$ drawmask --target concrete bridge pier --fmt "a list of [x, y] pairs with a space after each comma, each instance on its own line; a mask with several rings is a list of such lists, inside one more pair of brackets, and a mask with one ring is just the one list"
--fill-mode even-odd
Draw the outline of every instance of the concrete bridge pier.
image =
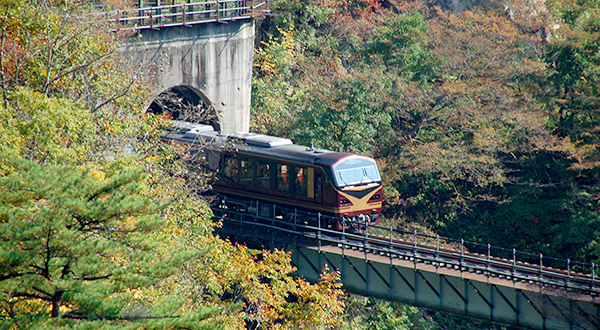
[[147, 29], [139, 31], [139, 36], [130, 38], [130, 42], [125, 47], [125, 51], [133, 57], [134, 63], [143, 65], [146, 79], [150, 80], [154, 87], [154, 98], [164, 92], [174, 90], [187, 90], [196, 93], [198, 98], [212, 103], [219, 117], [220, 129], [222, 133], [249, 132], [252, 70], [255, 27], [254, 20], [238, 20], [221, 23], [212, 23], [156, 29]]

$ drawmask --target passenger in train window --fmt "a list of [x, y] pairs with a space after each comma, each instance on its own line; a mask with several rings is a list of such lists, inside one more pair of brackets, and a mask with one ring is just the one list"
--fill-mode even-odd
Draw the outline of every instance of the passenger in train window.
[[258, 186], [264, 188], [270, 188], [270, 165], [267, 163], [263, 161], [259, 161], [257, 167], [257, 174]]
[[238, 182], [238, 162], [236, 158], [230, 156], [226, 156], [225, 158], [224, 165], [224, 176], [234, 182]]
[[277, 189], [281, 191], [289, 191], [288, 170], [288, 165], [282, 164], [277, 164]]
[[307, 193], [307, 183], [305, 178], [306, 168], [302, 167], [295, 167], [295, 179], [296, 177], [295, 186], [295, 192], [300, 195], [306, 195]]

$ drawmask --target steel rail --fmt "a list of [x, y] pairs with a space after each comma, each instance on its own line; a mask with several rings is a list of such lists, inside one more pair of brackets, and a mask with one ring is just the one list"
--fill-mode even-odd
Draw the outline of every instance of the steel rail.
[[[437, 242], [441, 239], [448, 240], [452, 239], [437, 237], [436, 246], [417, 242], [420, 236], [431, 237], [417, 233], [376, 226], [366, 226], [364, 232], [332, 230], [326, 226], [327, 221], [340, 220], [320, 214], [309, 213], [265, 203], [256, 202], [254, 211], [228, 209], [224, 206], [213, 208], [213, 212], [216, 218], [226, 222], [232, 222], [242, 226], [260, 228], [266, 231], [277, 232], [275, 239], [286, 239], [285, 236], [310, 241], [319, 245], [329, 245], [364, 251], [367, 259], [367, 254], [380, 255], [410, 260], [420, 264], [430, 264], [439, 267], [449, 267], [465, 272], [484, 274], [490, 277], [501, 277], [518, 282], [535, 283], [539, 285], [569, 291], [575, 291], [595, 297], [600, 296], [600, 287], [595, 279], [594, 264], [579, 263], [592, 269], [591, 275], [569, 269], [571, 261], [566, 258], [567, 270], [548, 266], [542, 263], [536, 264], [515, 259], [519, 252], [513, 249], [513, 260], [491, 255], [493, 247], [487, 244], [487, 254], [465, 251], [466, 242], [462, 240], [460, 250], [441, 247]], [[397, 239], [392, 236], [399, 233], [403, 234], [412, 233], [414, 240], [410, 241]], [[389, 237], [369, 234], [369, 230], [384, 230], [390, 233]], [[260, 214], [261, 208], [274, 210], [268, 217]], [[278, 212], [287, 214], [288, 220], [275, 216]]]

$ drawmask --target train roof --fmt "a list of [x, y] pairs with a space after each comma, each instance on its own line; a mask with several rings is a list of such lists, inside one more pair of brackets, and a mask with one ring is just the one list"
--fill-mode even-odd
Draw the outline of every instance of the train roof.
[[199, 124], [195, 124], [179, 121], [174, 121], [174, 127], [161, 136], [165, 139], [205, 146], [209, 148], [218, 148], [271, 158], [295, 162], [329, 167], [337, 163], [342, 159], [355, 156], [364, 157], [348, 153], [342, 152], [338, 152], [293, 144], [293, 142], [289, 139], [254, 133], [221, 134], [217, 132], [209, 125]]

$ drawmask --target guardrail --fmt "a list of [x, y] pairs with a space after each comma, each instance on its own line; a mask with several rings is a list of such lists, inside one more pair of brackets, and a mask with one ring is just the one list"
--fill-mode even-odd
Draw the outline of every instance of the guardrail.
[[156, 29], [177, 26], [188, 26], [196, 24], [219, 22], [225, 23], [229, 21], [258, 18], [267, 15], [269, 12], [266, 0], [216, 0], [212, 1], [199, 1], [191, 3], [148, 7], [128, 10], [116, 11], [108, 13], [111, 22], [120, 24], [123, 29], [130, 29], [134, 30], [147, 29]]
[[[330, 244], [346, 249], [358, 249], [364, 251], [367, 259], [369, 253], [389, 256], [391, 258], [401, 258], [413, 261], [416, 269], [418, 263], [424, 263], [442, 267], [451, 267], [466, 272], [476, 272], [492, 277], [499, 277], [572, 291], [578, 291], [594, 297], [600, 296], [600, 287], [595, 274], [595, 263], [574, 262], [569, 259], [561, 259], [483, 244], [437, 236], [426, 235], [413, 231], [375, 226], [362, 227], [363, 232], [336, 231], [327, 227], [328, 222], [336, 219], [319, 214], [308, 213], [271, 204], [256, 202], [256, 208], [249, 212], [224, 208], [213, 208], [216, 218], [250, 228], [260, 228], [262, 232], [270, 232], [270, 237], [263, 238], [274, 240], [304, 239], [314, 241], [318, 246]], [[281, 217], [271, 216], [283, 212], [293, 215], [285, 220]], [[266, 216], [258, 211], [262, 208], [270, 208], [274, 210]], [[260, 235], [258, 230], [255, 235]]]

